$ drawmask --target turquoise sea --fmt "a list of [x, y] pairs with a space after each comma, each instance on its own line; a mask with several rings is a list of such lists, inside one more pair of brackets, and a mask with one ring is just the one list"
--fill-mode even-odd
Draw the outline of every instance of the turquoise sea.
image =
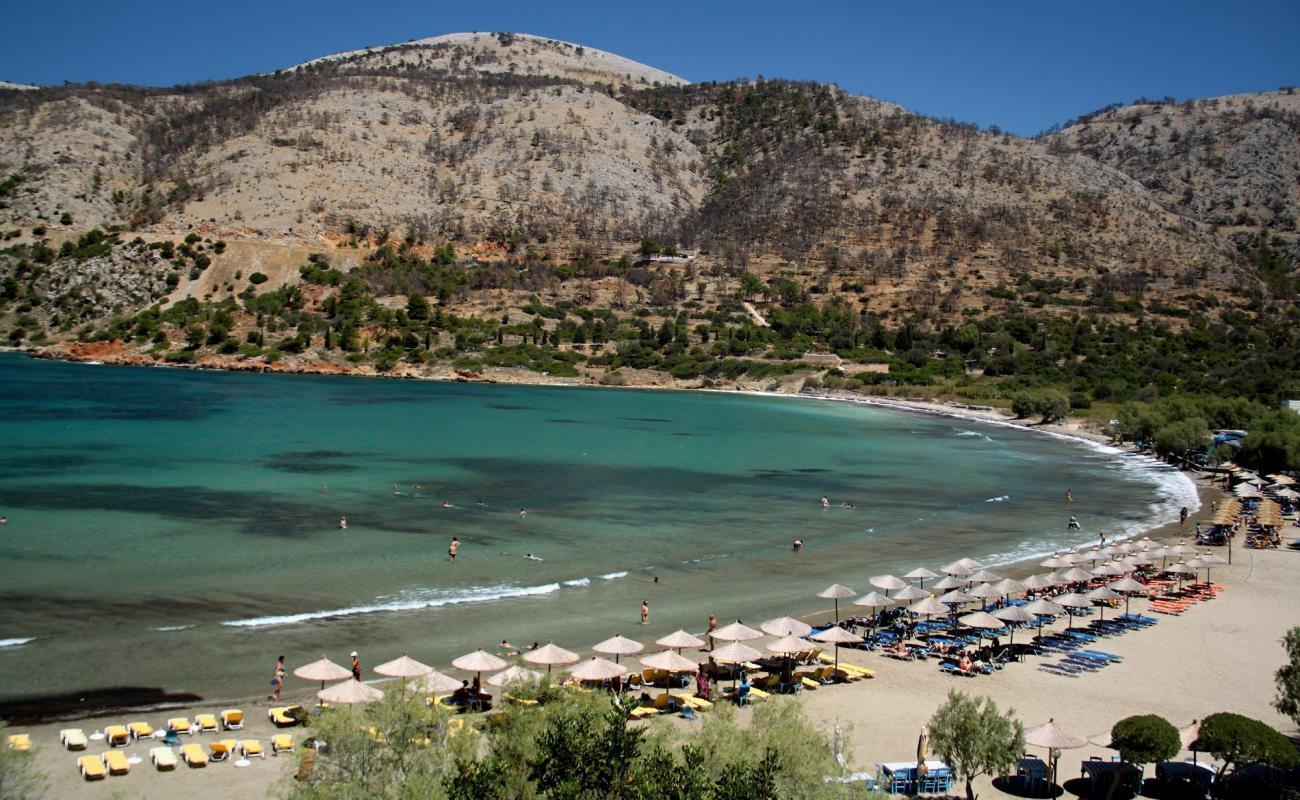
[[[0, 542], [0, 700], [121, 687], [153, 687], [217, 698], [264, 695], [276, 655], [286, 654], [290, 667], [327, 655], [341, 663], [357, 648], [366, 667], [405, 653], [446, 670], [451, 658], [479, 646], [551, 640], [577, 650], [618, 632], [648, 641], [679, 627], [702, 632], [708, 613], [749, 621], [828, 608], [814, 593], [834, 581], [868, 592], [868, 575], [939, 565], [965, 554], [995, 565], [1168, 522], [1196, 496], [1183, 476], [1144, 458], [1007, 427], [845, 403], [705, 393], [455, 384], [347, 378], [235, 374], [59, 363], [0, 353]], [[449, 563], [446, 547], [454, 535], [463, 542], [456, 563]], [[651, 625], [637, 625], [641, 600], [651, 602]], [[1070, 513], [1079, 514], [1084, 531], [1066, 532]]]

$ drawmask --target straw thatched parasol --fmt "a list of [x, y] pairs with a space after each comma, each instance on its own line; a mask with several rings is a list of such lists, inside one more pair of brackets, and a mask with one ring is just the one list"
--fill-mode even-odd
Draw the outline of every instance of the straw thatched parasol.
[[1075, 749], [1083, 747], [1088, 744], [1086, 739], [1071, 733], [1055, 725], [1053, 720], [1049, 719], [1049, 723], [1024, 730], [1025, 742], [1032, 745], [1048, 748], [1051, 767], [1049, 778], [1049, 788], [1054, 788], [1056, 775], [1057, 759], [1052, 757], [1052, 751], [1067, 749]]
[[619, 662], [621, 655], [638, 653], [644, 649], [644, 645], [621, 635], [616, 635], [593, 646], [593, 651], [616, 655], [615, 663]]
[[878, 588], [888, 591], [893, 591], [901, 589], [908, 585], [904, 580], [890, 574], [869, 577], [869, 583]]
[[894, 593], [892, 601], [909, 601], [931, 596], [931, 592], [916, 586], [908, 586]]
[[834, 669], [838, 671], [838, 644], [855, 644], [863, 642], [863, 638], [836, 626], [826, 629], [815, 634], [810, 637], [814, 641], [834, 644]]
[[335, 663], [323, 656], [319, 660], [295, 669], [292, 673], [299, 678], [321, 682], [321, 690], [325, 690], [325, 681], [337, 681], [350, 678], [352, 674], [350, 670]]
[[762, 658], [762, 652], [741, 642], [733, 640], [722, 646], [717, 648], [711, 653], [711, 658], [720, 663], [743, 663]]
[[763, 633], [747, 626], [746, 626], [738, 620], [736, 622], [718, 629], [711, 634], [714, 639], [725, 641], [741, 641], [754, 639], [763, 637]]
[[991, 585], [993, 589], [997, 592], [998, 596], [1005, 596], [1022, 593], [1029, 588], [1026, 583], [1010, 578], [1005, 578]]
[[792, 635], [787, 635], [768, 643], [767, 648], [770, 652], [782, 654], [788, 654], [804, 652], [815, 648], [808, 640]]
[[1054, 570], [1071, 567], [1073, 563], [1065, 559], [1059, 555], [1055, 554], [1050, 557], [1040, 562], [1039, 565], [1046, 568]]
[[997, 630], [1006, 627], [1005, 622], [997, 617], [984, 611], [979, 611], [958, 618], [958, 622], [968, 627], [984, 629]]
[[1113, 577], [1125, 574], [1125, 570], [1112, 562], [1106, 562], [1098, 565], [1089, 571], [1093, 576], [1107, 577]]
[[594, 657], [581, 662], [570, 670], [570, 674], [577, 680], [594, 681], [609, 680], [619, 678], [628, 673], [627, 669], [620, 664], [598, 657]]
[[429, 694], [441, 694], [454, 691], [462, 687], [462, 681], [435, 670], [430, 673], [415, 680], [413, 684], [418, 692]]
[[508, 662], [482, 649], [462, 656], [452, 661], [452, 666], [458, 669], [476, 673], [476, 689], [481, 677], [481, 673], [485, 671], [495, 671], [503, 669], [508, 666]]
[[[1076, 593], [1066, 593], [1053, 598], [1053, 600], [1056, 604], [1070, 608], [1092, 608], [1092, 601], [1083, 595]], [[1074, 614], [1069, 614], [1068, 627], [1072, 628]]]
[[383, 698], [385, 692], [356, 680], [347, 679], [328, 688], [317, 692], [317, 697], [321, 700], [332, 704], [347, 705], [363, 704], [373, 702]]
[[1031, 590], [1037, 590], [1047, 588], [1054, 585], [1048, 578], [1049, 573], [1033, 575], [1027, 578], [1022, 582], [1025, 588]]
[[[1000, 620], [1010, 623], [1017, 622], [1026, 623], [1034, 621], [1036, 615], [1026, 610], [1025, 606], [1007, 606], [992, 612], [993, 616]], [[1010, 627], [1010, 643], [1014, 644], [1015, 627]]]
[[833, 599], [835, 607], [835, 618], [837, 625], [839, 621], [838, 600], [844, 598], [855, 596], [856, 591], [840, 584], [835, 583], [818, 593], [818, 597], [826, 599]]
[[1084, 582], [1088, 581], [1093, 577], [1090, 573], [1076, 566], [1061, 573], [1062, 578], [1069, 582]]
[[980, 583], [966, 592], [970, 596], [985, 601], [1002, 595], [993, 583]]
[[933, 571], [927, 568], [922, 567], [918, 567], [903, 575], [904, 578], [918, 580], [921, 586], [924, 587], [924, 580], [932, 578], [940, 577], [940, 574]]
[[958, 560], [942, 567], [942, 571], [950, 576], [967, 576], [981, 567], [977, 562], [972, 566], [962, 562], [964, 560]]
[[1053, 616], [1066, 612], [1064, 607], [1050, 600], [1044, 598], [1040, 598], [1022, 607], [1026, 611], [1038, 617], [1038, 635], [1041, 636], [1042, 632], [1043, 621], [1042, 617], [1049, 615]]
[[1123, 593], [1125, 600], [1125, 616], [1129, 616], [1129, 605], [1132, 594], [1138, 594], [1145, 593], [1149, 590], [1147, 586], [1132, 578], [1124, 578], [1106, 585], [1113, 591]]
[[513, 665], [489, 677], [486, 682], [493, 686], [502, 687], [512, 683], [533, 683], [543, 678], [542, 673], [516, 665]]
[[1171, 548], [1177, 555], [1194, 555], [1198, 553], [1197, 549], [1195, 547], [1184, 542], [1180, 542]]
[[872, 609], [872, 625], [873, 631], [875, 626], [875, 617], [878, 612], [877, 609], [882, 610], [897, 601], [877, 592], [871, 592], [854, 601], [854, 605], [863, 606]]
[[942, 603], [955, 604], [962, 604], [976, 599], [975, 597], [963, 591], [954, 589], [938, 597], [938, 601]]
[[912, 613], [924, 615], [928, 617], [937, 614], [945, 614], [949, 612], [948, 607], [938, 600], [932, 597], [930, 597], [907, 606], [907, 610]]
[[681, 649], [689, 647], [696, 648], [704, 647], [707, 643], [702, 639], [680, 629], [655, 641], [655, 643], [661, 646], [676, 649], [679, 653]]
[[377, 674], [389, 677], [396, 677], [402, 679], [404, 685], [406, 678], [417, 678], [434, 672], [433, 668], [429, 666], [410, 658], [405, 653], [400, 658], [378, 665], [372, 670]]
[[759, 626], [765, 633], [780, 637], [789, 636], [802, 637], [808, 635], [811, 631], [811, 626], [799, 620], [787, 616], [765, 621]]
[[[1120, 594], [1105, 586], [1088, 591], [1084, 596], [1091, 600], [1105, 602], [1116, 600], [1121, 598]], [[1104, 615], [1105, 605], [1100, 607], [1100, 619], [1104, 620]]]
[[967, 580], [972, 583], [992, 583], [1001, 580], [1001, 576], [987, 569], [982, 569], [967, 576]]
[[967, 584], [966, 580], [953, 576], [946, 576], [931, 584], [930, 590], [940, 590], [944, 591], [959, 588], [964, 588]]
[[530, 663], [546, 665], [548, 675], [554, 665], [562, 665], [576, 663], [580, 658], [576, 653], [557, 646], [552, 642], [548, 642], [548, 644], [523, 654], [523, 659]]
[[653, 669], [661, 669], [670, 672], [686, 672], [695, 673], [700, 669], [698, 664], [672, 650], [665, 650], [648, 656], [644, 656], [639, 659], [642, 664]]

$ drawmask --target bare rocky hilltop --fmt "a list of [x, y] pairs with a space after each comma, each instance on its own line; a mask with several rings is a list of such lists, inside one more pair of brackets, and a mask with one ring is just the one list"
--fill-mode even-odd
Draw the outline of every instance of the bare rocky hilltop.
[[[313, 291], [304, 264], [360, 276], [380, 306], [395, 310], [419, 293], [444, 312], [508, 326], [530, 321], [529, 304], [564, 305], [656, 326], [685, 314], [731, 314], [766, 327], [765, 313], [803, 303], [832, 304], [854, 318], [892, 326], [917, 315], [926, 328], [1026, 311], [1044, 318], [1090, 316], [1131, 323], [1150, 314], [1178, 327], [1190, 316], [1290, 300], [1295, 293], [1300, 185], [1300, 100], [1292, 91], [1110, 108], [1033, 140], [926, 117], [828, 85], [763, 79], [696, 83], [606, 52], [523, 34], [473, 32], [331, 55], [271, 73], [222, 82], [166, 88], [89, 84], [33, 89], [0, 83], [0, 228], [13, 249], [0, 262], [7, 283], [0, 324], [14, 342], [102, 337], [105, 319], [188, 298], [214, 304], [292, 286], [306, 290], [308, 309], [322, 308], [342, 281]], [[234, 330], [247, 332], [248, 304], [234, 303]], [[415, 261], [464, 274], [411, 273]], [[843, 350], [814, 335], [810, 343]]]

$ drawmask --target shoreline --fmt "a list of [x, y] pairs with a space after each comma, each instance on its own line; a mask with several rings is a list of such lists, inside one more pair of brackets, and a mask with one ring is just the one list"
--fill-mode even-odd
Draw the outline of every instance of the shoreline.
[[[1071, 440], [1093, 447], [1103, 447], [1117, 454], [1142, 455], [1133, 450], [1116, 447], [1105, 437], [1076, 426], [1022, 424], [997, 409], [951, 402], [837, 393], [780, 392], [737, 388], [690, 388], [667, 386], [610, 386], [593, 383], [575, 383], [573, 379], [547, 379], [543, 375], [536, 381], [513, 380], [508, 383], [523, 385], [631, 389], [646, 389], [788, 398], [857, 404], [1015, 428]], [[54, 697], [26, 697], [0, 703], [0, 709], [29, 708], [48, 702], [65, 706], [52, 714], [24, 713], [9, 718], [0, 710], [0, 718], [21, 720], [25, 725], [113, 716], [129, 711], [150, 712], [194, 706], [198, 704], [257, 704], [263, 702], [260, 695], [230, 698], [209, 698], [186, 692], [170, 692], [139, 687], [124, 687], [120, 689], [80, 691]], [[1144, 523], [1141, 530], [1112, 537], [1107, 541], [1119, 541], [1145, 536], [1173, 541], [1186, 536], [1176, 521]], [[1189, 525], [1197, 520], [1217, 489], [1204, 483], [1194, 474], [1168, 465], [1195, 491], [1196, 505], [1189, 519]], [[1037, 571], [1034, 566], [1044, 555], [1033, 555], [1010, 562], [989, 562], [986, 566], [1010, 577], [1022, 577]], [[62, 702], [75, 695], [101, 697], [96, 709], [71, 710]], [[381, 377], [454, 382], [434, 375], [416, 377], [372, 375], [350, 372], [338, 374], [348, 377]], [[805, 619], [822, 621], [830, 618], [831, 611], [821, 612], [794, 612]], [[173, 366], [214, 371], [236, 371], [214, 366], [153, 364], [162, 367]], [[313, 699], [314, 695], [285, 692], [284, 701]], [[27, 348], [6, 348], [7, 352], [24, 352], [30, 357], [51, 358], [47, 356], [34, 356]], [[131, 702], [126, 698], [142, 698], [148, 696], [153, 701]], [[123, 366], [148, 366], [130, 362], [112, 364]], [[159, 699], [175, 694], [177, 700]], [[78, 359], [53, 359], [77, 363]], [[1072, 547], [1089, 546], [1081, 542]]]

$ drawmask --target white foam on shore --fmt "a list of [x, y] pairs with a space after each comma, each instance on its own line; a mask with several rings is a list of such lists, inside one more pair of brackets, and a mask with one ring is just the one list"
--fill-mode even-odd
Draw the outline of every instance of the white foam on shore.
[[197, 627], [195, 624], [186, 624], [188, 625], [162, 626], [153, 628], [153, 630], [160, 632], [171, 632], [189, 629]]
[[987, 499], [983, 502], [990, 503], [997, 503], [1004, 502], [1010, 499], [1010, 495], [1004, 495]]
[[0, 648], [16, 647], [24, 645], [36, 640], [36, 637], [28, 637], [26, 638], [18, 638], [0, 639]]
[[562, 582], [562, 586], [578, 587], [590, 585], [590, 578], [578, 578], [580, 579], [567, 580]]
[[607, 580], [613, 580], [625, 577], [628, 575], [628, 571], [619, 571], [605, 574], [598, 576], [600, 579]]
[[236, 620], [222, 621], [222, 625], [233, 627], [260, 627], [298, 623], [321, 619], [385, 612], [418, 610], [458, 604], [487, 602], [504, 599], [544, 595], [559, 591], [561, 586], [558, 582], [536, 586], [498, 585], [472, 588], [453, 594], [442, 594], [434, 596], [422, 596], [373, 604], [287, 615], [267, 616]]

